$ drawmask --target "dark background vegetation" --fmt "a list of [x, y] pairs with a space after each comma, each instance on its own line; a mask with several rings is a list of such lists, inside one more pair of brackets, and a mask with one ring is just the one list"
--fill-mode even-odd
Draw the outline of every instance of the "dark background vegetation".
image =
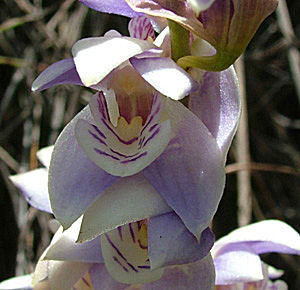
[[[0, 67], [1, 71], [0, 86], [0, 281], [11, 276], [32, 272], [36, 261], [51, 239], [51, 216], [28, 207], [22, 196], [9, 180], [9, 175], [39, 167], [35, 152], [44, 146], [53, 144], [59, 133], [66, 124], [87, 102], [92, 93], [90, 90], [74, 86], [59, 86], [40, 93], [32, 93], [30, 87], [35, 77], [51, 63], [70, 56], [72, 44], [80, 38], [91, 36], [99, 36], [112, 27], [127, 35], [128, 19], [119, 16], [107, 15], [88, 9], [76, 0], [43, 0], [0, 0]], [[300, 25], [298, 20], [300, 13], [300, 4], [298, 0], [287, 0], [295, 35], [287, 40], [280, 31], [276, 14], [269, 17], [263, 24], [245, 52], [245, 64], [249, 130], [247, 139], [250, 143], [249, 162], [241, 168], [238, 166], [240, 161], [236, 154], [239, 143], [235, 141], [230, 152], [228, 163], [232, 165], [227, 176], [227, 186], [214, 223], [214, 230], [218, 238], [238, 226], [237, 177], [239, 171], [246, 168], [250, 169], [251, 186], [249, 190], [251, 195], [252, 222], [268, 218], [275, 218], [287, 222], [300, 232], [300, 217], [299, 174], [300, 166], [299, 135], [300, 125], [299, 102], [287, 55], [290, 47], [299, 48]], [[300, 289], [300, 258], [285, 255], [271, 254], [264, 257], [267, 262], [285, 271], [283, 278], [289, 285], [290, 289]]]

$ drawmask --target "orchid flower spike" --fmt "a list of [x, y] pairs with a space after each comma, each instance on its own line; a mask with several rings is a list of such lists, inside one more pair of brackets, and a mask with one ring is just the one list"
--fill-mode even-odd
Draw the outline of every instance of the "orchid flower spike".
[[300, 255], [300, 235], [292, 228], [283, 222], [276, 220], [265, 220], [235, 230], [217, 241], [213, 247], [212, 252], [216, 273], [216, 290], [223, 290], [253, 289], [262, 290], [282, 290], [287, 289], [287, 285], [282, 281], [277, 281], [274, 283], [269, 279], [276, 279], [282, 275], [282, 271], [277, 270], [263, 263], [258, 255], [273, 252], [288, 254], [293, 254]]
[[[184, 56], [177, 61], [183, 68], [192, 67], [197, 67], [205, 70], [214, 71], [220, 71], [229, 67], [243, 52], [264, 19], [272, 13], [277, 8], [278, 0], [175, 0], [171, 1], [163, 0], [122, 0], [116, 1], [80, 0], [86, 5], [94, 9], [104, 12], [114, 13], [129, 16], [133, 13], [143, 13], [151, 17], [157, 17], [161, 19], [167, 19], [179, 24], [194, 34], [210, 43], [216, 49], [216, 54], [212, 56], [200, 56], [190, 55]], [[123, 8], [122, 11], [116, 7], [117, 3]]]
[[[158, 280], [162, 277], [165, 266], [180, 265], [193, 262], [197, 265], [195, 271], [207, 266], [210, 270], [205, 272], [207, 283], [212, 286], [214, 282], [214, 272], [211, 258], [205, 258], [209, 253], [214, 241], [214, 236], [209, 228], [204, 231], [199, 242], [187, 229], [177, 215], [173, 211], [165, 214], [153, 216], [148, 219], [140, 220], [123, 224], [122, 219], [122, 212], [115, 216], [110, 216], [114, 223], [118, 220], [119, 225], [112, 230], [105, 230], [102, 235], [83, 243], [78, 243], [78, 237], [82, 228], [82, 217], [63, 232], [61, 228], [55, 236], [51, 244], [44, 254], [40, 259], [33, 278], [34, 290], [42, 286], [51, 289], [70, 289], [80, 277], [90, 269], [91, 279], [100, 279], [92, 284], [103, 283], [101, 278], [102, 272], [106, 280], [116, 284], [143, 284]], [[30, 204], [42, 209], [48, 210], [49, 196], [46, 191], [47, 185], [47, 179], [40, 183], [40, 193], [32, 183], [32, 178], [38, 178], [43, 175], [43, 171], [35, 170], [29, 172], [11, 177], [12, 181], [18, 186]], [[102, 208], [109, 208], [115, 210], [119, 208], [125, 212], [129, 202], [137, 207], [136, 211], [148, 210], [144, 208], [138, 208], [139, 204], [134, 204], [134, 200], [126, 193], [132, 189], [126, 183], [115, 188], [115, 202], [111, 203], [108, 199], [103, 200]], [[141, 185], [140, 198], [146, 197], [149, 204], [155, 200], [156, 193], [147, 186], [140, 177], [136, 176], [128, 180], [129, 183]], [[107, 217], [106, 221], [100, 222], [98, 226], [106, 228], [111, 226]], [[61, 278], [71, 269], [73, 269], [67, 280]], [[162, 207], [164, 203], [153, 203], [153, 207]], [[51, 147], [40, 152], [51, 154]], [[182, 283], [187, 283], [188, 276]], [[104, 289], [98, 286], [93, 289]], [[100, 206], [99, 210], [105, 214]]]

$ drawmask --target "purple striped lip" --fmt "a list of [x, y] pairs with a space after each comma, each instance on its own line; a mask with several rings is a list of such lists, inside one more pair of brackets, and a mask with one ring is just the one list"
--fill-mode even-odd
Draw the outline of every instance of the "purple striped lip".
[[107, 146], [107, 145], [100, 137], [95, 134], [90, 130], [87, 131], [95, 138], [95, 139], [99, 141], [99, 143], [103, 144], [103, 145]]
[[101, 118], [101, 120], [106, 127], [115, 135], [120, 142], [126, 145], [130, 145], [139, 139], [137, 138], [139, 137], [136, 137], [128, 141], [126, 141], [120, 138], [115, 132], [107, 123], [104, 118]]
[[142, 244], [140, 239], [138, 239], [138, 243], [140, 248], [144, 250], [148, 249], [148, 246], [145, 246]]
[[122, 164], [126, 164], [132, 162], [133, 162], [142, 157], [147, 155], [147, 151], [144, 152], [138, 156], [132, 159], [128, 160], [121, 161]]
[[134, 232], [132, 228], [132, 224], [130, 222], [129, 225], [128, 224], [129, 228], [129, 230], [133, 241], [135, 244], [136, 241]]
[[95, 152], [99, 153], [98, 154], [106, 156], [118, 161], [120, 161], [120, 158], [116, 157], [101, 150], [97, 148], [94, 148]]
[[117, 257], [113, 256], [113, 260], [119, 264], [125, 272], [128, 272], [128, 269], [121, 263]]
[[104, 135], [96, 125], [92, 124], [93, 127], [100, 136], [105, 139], [107, 138], [105, 135], [105, 133]]
[[120, 156], [125, 158], [129, 158], [137, 156], [140, 152], [138, 152], [134, 154], [130, 155], [126, 155], [114, 150], [110, 148], [110, 150], [111, 152], [116, 154]]
[[125, 257], [120, 251], [117, 247], [111, 240], [108, 235], [109, 234], [105, 234], [105, 236], [107, 240], [112, 247], [116, 252], [126, 263], [133, 271], [138, 272], [138, 270], [130, 263], [129, 263]]
[[150, 266], [148, 265], [141, 265], [143, 266], [138, 266], [138, 268], [143, 269], [150, 269]]
[[159, 132], [160, 130], [159, 126], [152, 135], [144, 142], [143, 146], [144, 148], [149, 141], [150, 143], [150, 139], [151, 141]]

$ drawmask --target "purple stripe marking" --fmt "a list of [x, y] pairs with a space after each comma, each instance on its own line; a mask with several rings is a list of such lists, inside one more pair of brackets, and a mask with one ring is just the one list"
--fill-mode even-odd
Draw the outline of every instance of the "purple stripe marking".
[[132, 224], [130, 222], [129, 225], [128, 224], [129, 228], [129, 229], [133, 242], [135, 243], [136, 242], [134, 232], [132, 228]]
[[151, 126], [149, 130], [149, 132], [153, 131], [158, 125], [159, 124], [155, 124]]
[[92, 125], [93, 127], [96, 131], [102, 138], [106, 139], [106, 137], [100, 130], [96, 125]]
[[148, 249], [148, 246], [141, 245], [143, 244], [141, 242], [139, 238], [138, 243], [141, 249], [145, 250]]
[[82, 280], [90, 289], [91, 286], [87, 280], [83, 277], [82, 276]]
[[114, 244], [109, 237], [108, 234], [105, 234], [105, 236], [110, 245], [112, 246], [117, 253], [127, 264], [130, 268], [136, 272], [138, 272], [138, 271], [132, 264], [127, 261], [127, 260], [120, 251]]
[[97, 102], [98, 100], [98, 106], [99, 112], [107, 121], [108, 119], [108, 113], [106, 101], [105, 97], [102, 91], [100, 93], [99, 91]]
[[106, 156], [112, 158], [112, 159], [120, 161], [120, 159], [119, 158], [105, 152], [98, 149], [99, 148], [94, 148], [94, 152], [95, 150], [98, 154]]
[[139, 139], [136, 137], [128, 141], [126, 141], [120, 138], [115, 132], [107, 123], [105, 120], [106, 119], [101, 118], [101, 120], [106, 127], [115, 135], [120, 142], [126, 145], [129, 145], [133, 143]]
[[118, 229], [119, 236], [122, 242], [123, 239], [122, 232], [122, 227], [120, 226], [116, 229]]
[[144, 152], [138, 156], [132, 159], [128, 160], [121, 161], [122, 165], [123, 164], [129, 163], [135, 161], [140, 158], [146, 155], [147, 155], [147, 151]]
[[148, 142], [152, 140], [150, 139], [152, 139], [159, 133], [160, 129], [161, 128], [157, 128], [155, 132], [147, 139], [143, 145], [144, 148]]
[[138, 152], [132, 155], [126, 155], [114, 150], [110, 148], [111, 152], [112, 152], [122, 157], [129, 158], [133, 157], [139, 154], [141, 152]]
[[102, 139], [92, 132], [93, 131], [88, 130], [88, 131], [95, 139], [99, 141], [99, 143], [103, 144], [103, 145], [107, 146], [107, 145]]
[[141, 135], [142, 135], [144, 131], [149, 125], [152, 121], [154, 117], [153, 115], [151, 116], [150, 117], [150, 118], [146, 124], [143, 128], [140, 134]]
[[113, 260], [119, 264], [125, 272], [128, 272], [128, 269], [116, 258], [118, 257], [113, 256]]
[[150, 269], [150, 266], [146, 265], [142, 265], [144, 266], [138, 266], [138, 268], [143, 269]]

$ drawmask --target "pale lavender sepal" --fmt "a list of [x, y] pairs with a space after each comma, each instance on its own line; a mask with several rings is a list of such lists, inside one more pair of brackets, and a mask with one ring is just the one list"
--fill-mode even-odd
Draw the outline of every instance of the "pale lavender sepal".
[[86, 107], [67, 125], [59, 137], [55, 145], [49, 170], [49, 191], [51, 204], [54, 214], [64, 228], [68, 228], [87, 208], [100, 194], [114, 182], [118, 179], [118, 178], [107, 173], [91, 161], [87, 155], [83, 152], [78, 144], [74, 134], [75, 125], [79, 119], [84, 119], [92, 123], [93, 121], [88, 107]]
[[32, 91], [41, 91], [60, 84], [74, 84], [83, 86], [83, 85], [78, 74], [74, 63], [73, 58], [69, 58], [57, 62], [51, 65], [42, 72], [34, 81], [32, 85]]
[[213, 290], [215, 287], [215, 274], [213, 262], [210, 253], [208, 256], [198, 262], [179, 266], [170, 267], [165, 269], [163, 276], [158, 280], [150, 283], [144, 284], [141, 288], [141, 290], [183, 290]]
[[124, 290], [129, 286], [128, 284], [120, 283], [113, 279], [106, 269], [105, 264], [100, 263], [98, 264], [94, 264], [89, 270], [90, 277], [93, 285], [93, 289], [110, 290]]
[[134, 17], [140, 15], [140, 13], [138, 13], [132, 10], [128, 5], [125, 0], [104, 0], [106, 1], [100, 0], [78, 0], [87, 6], [93, 9], [101, 12], [110, 13], [121, 15], [129, 17]]
[[25, 198], [28, 203], [32, 206], [42, 211], [45, 211], [52, 214], [48, 192], [48, 171], [44, 168], [38, 169], [16, 175], [9, 177], [12, 181], [19, 189]]
[[264, 278], [263, 273], [262, 264], [259, 256], [258, 255], [247, 251], [247, 248], [238, 250], [224, 253], [224, 254], [214, 257], [214, 262], [216, 273], [216, 285], [223, 285], [262, 280]]
[[219, 146], [225, 157], [237, 128], [238, 122], [240, 116], [241, 110], [240, 98], [238, 84], [234, 69], [233, 67], [221, 72], [206, 72], [203, 77], [200, 90], [197, 92], [191, 94], [189, 102], [189, 109], [201, 119], [216, 139]]
[[148, 224], [148, 241], [149, 249], [148, 249], [151, 268], [152, 269], [168, 266], [185, 264], [195, 262], [203, 258], [208, 254], [214, 243], [214, 235], [209, 228], [203, 231], [199, 243], [198, 242], [194, 235], [189, 232], [178, 216], [174, 213], [169, 213], [151, 218]]
[[175, 138], [171, 140], [165, 151], [156, 160], [143, 170], [144, 175], [168, 204], [179, 216], [190, 231], [199, 239], [202, 231], [208, 227], [210, 222], [216, 211], [223, 192], [225, 180], [225, 175], [222, 155], [215, 140], [201, 121], [180, 103], [169, 100], [166, 106], [171, 119], [171, 124], [172, 128], [176, 127]]
[[261, 254], [271, 252], [278, 252], [288, 254], [300, 254], [300, 235], [290, 226], [278, 220], [266, 220], [259, 222], [242, 227], [235, 230], [217, 241], [214, 246], [213, 251], [216, 256], [226, 252], [234, 251], [243, 247], [247, 247], [247, 251], [257, 254]]
[[171, 59], [167, 57], [159, 57], [143, 58], [131, 57], [130, 62], [136, 71], [149, 83], [158, 91], [164, 95], [171, 98], [175, 100], [179, 100], [183, 98], [193, 91], [198, 88], [198, 83], [186, 72], [180, 67]]

